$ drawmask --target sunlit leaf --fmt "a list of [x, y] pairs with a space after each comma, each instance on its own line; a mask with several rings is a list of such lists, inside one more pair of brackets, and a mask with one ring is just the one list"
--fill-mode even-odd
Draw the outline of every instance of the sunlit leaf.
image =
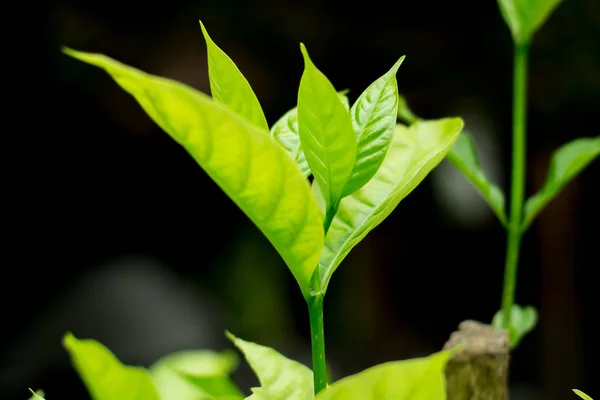
[[479, 164], [472, 139], [469, 133], [463, 130], [454, 146], [448, 154], [447, 158], [475, 187], [491, 208], [503, 225], [507, 225], [505, 210], [505, 198], [504, 194], [500, 188], [489, 180]]
[[[86, 62], [100, 67], [107, 71], [123, 89], [132, 94], [152, 119], [175, 140], [185, 148], [204, 170], [258, 227], [278, 251], [295, 277], [305, 296], [309, 297], [309, 283], [323, 245], [323, 222], [308, 183], [295, 163], [275, 141], [256, 126], [206, 95], [178, 82], [145, 73], [102, 55], [79, 52], [66, 49], [67, 54]], [[207, 212], [207, 210], [197, 209], [189, 212]]]
[[250, 366], [256, 374], [261, 386], [257, 388], [252, 388], [253, 394], [247, 399], [258, 400], [313, 400], [314, 396], [313, 391], [313, 376], [312, 372], [309, 368], [298, 362], [288, 359], [270, 347], [263, 346], [237, 338], [227, 331], [227, 336], [244, 355]]
[[89, 339], [79, 340], [69, 333], [63, 338], [63, 344], [69, 353], [74, 366], [89, 392], [93, 400], [160, 400], [151, 377], [147, 370], [143, 368], [123, 365], [107, 348], [97, 341]]
[[260, 104], [256, 96], [249, 83], [229, 56], [224, 52], [213, 42], [203, 24], [200, 21], [201, 28], [206, 42], [211, 92], [213, 98], [225, 104], [232, 110], [238, 113], [251, 122], [263, 129], [268, 131], [268, 127], [266, 119]]
[[315, 400], [444, 400], [446, 395], [444, 369], [451, 355], [449, 351], [434, 354], [428, 357], [386, 363], [372, 367], [364, 371], [336, 382], [329, 386], [316, 396]]
[[514, 41], [516, 43], [524, 44], [529, 42], [536, 31], [540, 28], [555, 9], [563, 0], [498, 0], [498, 2], [502, 16], [509, 27]]
[[551, 157], [549, 170], [544, 186], [534, 195], [527, 200], [524, 207], [524, 217], [522, 229], [526, 230], [535, 218], [553, 198], [554, 199], [567, 184], [600, 154], [600, 136], [592, 138], [582, 138], [576, 139], [564, 145], [555, 151]]
[[227, 396], [239, 399], [244, 397], [228, 376], [237, 368], [238, 360], [236, 354], [229, 351], [220, 353], [209, 350], [191, 350], [173, 353], [161, 358], [151, 366], [150, 372], [161, 400], [208, 400], [217, 399]]
[[[298, 116], [297, 107], [294, 107], [283, 115], [272, 127], [270, 133], [273, 138], [278, 141], [297, 163], [305, 177], [308, 177], [311, 173], [306, 157], [302, 149], [298, 129]], [[344, 92], [337, 92], [347, 110], [349, 107], [348, 99]]]
[[343, 197], [359, 189], [371, 179], [383, 161], [393, 135], [397, 119], [398, 103], [398, 92], [396, 74], [405, 56], [402, 56], [389, 71], [370, 85], [359, 97], [350, 110], [353, 127], [357, 137], [357, 147], [356, 158], [352, 172], [342, 192]]
[[32, 389], [29, 389], [32, 394], [32, 396], [28, 399], [31, 400], [44, 400], [44, 393], [42, 390], [38, 390], [34, 392]]
[[[437, 120], [419, 121], [408, 127], [398, 124], [384, 161], [374, 177], [360, 190], [343, 199], [325, 240], [325, 246], [320, 258], [318, 271], [321, 289], [324, 293], [332, 275], [349, 251], [355, 246], [373, 229], [378, 225], [392, 212], [402, 199], [406, 197], [446, 155], [455, 142], [463, 126], [463, 121], [459, 118], [446, 118]], [[313, 192], [322, 207], [323, 199], [319, 192], [317, 185], [313, 182]]]
[[524, 307], [514, 304], [512, 305], [510, 319], [510, 325], [506, 326], [504, 322], [503, 314], [502, 310], [498, 311], [494, 316], [492, 322], [492, 326], [502, 329], [506, 329], [509, 331], [509, 335], [511, 348], [515, 348], [519, 344], [523, 337], [534, 329], [538, 320], [538, 314], [535, 308], [531, 306]]
[[574, 393], [578, 394], [577, 395], [585, 400], [593, 400], [590, 396], [577, 389], [572, 389]]
[[327, 229], [342, 197], [342, 191], [350, 175], [354, 164], [357, 144], [350, 116], [330, 81], [313, 64], [303, 44], [300, 48], [304, 58], [305, 67], [301, 80], [298, 95], [298, 127], [302, 146], [309, 166], [315, 179], [321, 187], [326, 203], [325, 231]]

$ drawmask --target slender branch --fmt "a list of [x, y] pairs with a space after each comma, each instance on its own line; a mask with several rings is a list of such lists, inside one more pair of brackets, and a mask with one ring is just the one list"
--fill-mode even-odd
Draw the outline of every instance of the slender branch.
[[515, 45], [514, 54], [513, 99], [513, 132], [512, 155], [512, 166], [510, 212], [508, 227], [507, 247], [502, 305], [504, 327], [508, 327], [510, 323], [510, 313], [515, 297], [517, 271], [522, 231], [522, 210], [524, 198], [525, 184], [526, 127], [527, 81], [528, 43]]
[[313, 367], [314, 385], [314, 391], [315, 395], [326, 387], [326, 366], [325, 351], [324, 330], [323, 307], [323, 294], [319, 293], [312, 296], [308, 300], [310, 323], [312, 354]]

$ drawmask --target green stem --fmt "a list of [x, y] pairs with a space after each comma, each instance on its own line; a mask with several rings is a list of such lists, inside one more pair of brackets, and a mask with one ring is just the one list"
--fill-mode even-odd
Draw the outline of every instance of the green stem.
[[514, 55], [513, 98], [513, 132], [512, 155], [512, 166], [510, 212], [508, 227], [507, 247], [502, 305], [504, 327], [508, 327], [510, 323], [510, 313], [515, 297], [517, 271], [522, 230], [522, 210], [524, 198], [525, 182], [526, 127], [526, 109], [527, 101], [526, 94], [527, 78], [528, 44], [515, 44]]
[[326, 366], [325, 351], [324, 330], [323, 307], [323, 294], [319, 293], [310, 297], [308, 302], [309, 310], [310, 324], [313, 366], [314, 388], [315, 395], [326, 387]]

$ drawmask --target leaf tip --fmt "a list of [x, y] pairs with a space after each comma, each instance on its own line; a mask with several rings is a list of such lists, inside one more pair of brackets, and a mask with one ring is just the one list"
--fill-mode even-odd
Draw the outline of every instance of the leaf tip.
[[210, 39], [210, 38], [204, 24], [203, 24], [202, 20], [199, 20], [199, 22], [203, 35], [207, 40]]
[[72, 332], [68, 331], [63, 337], [62, 341], [63, 347], [65, 347], [67, 350], [71, 349], [77, 340], [78, 339], [74, 336]]
[[228, 330], [225, 330], [225, 335], [234, 345], [238, 338], [234, 335]]
[[305, 63], [306, 64], [310, 62], [311, 62], [310, 58], [307, 51], [306, 46], [301, 41], [300, 45], [300, 49], [304, 59]]
[[393, 66], [391, 70], [391, 72], [395, 74], [396, 73], [403, 62], [405, 58], [405, 55], [404, 55], [400, 57]]

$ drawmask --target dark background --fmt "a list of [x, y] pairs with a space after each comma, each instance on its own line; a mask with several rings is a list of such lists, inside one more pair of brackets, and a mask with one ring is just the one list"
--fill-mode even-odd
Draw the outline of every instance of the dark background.
[[[60, 46], [103, 53], [146, 71], [177, 79], [209, 94], [205, 46], [197, 19], [202, 19], [213, 39], [236, 63], [255, 89], [270, 124], [294, 105], [303, 65], [298, 42], [305, 42], [313, 60], [339, 90], [349, 87], [351, 102], [403, 54], [407, 56], [398, 74], [399, 87], [416, 113], [425, 118], [461, 115], [474, 135], [484, 168], [506, 191], [510, 162], [512, 52], [510, 36], [494, 1], [458, 2], [351, 3], [338, 1], [184, 1], [152, 2], [106, 0], [102, 1], [55, 1], [40, 6], [28, 21], [28, 38], [14, 59], [6, 84], [18, 86], [8, 118], [18, 120], [17, 128], [6, 128], [6, 135], [17, 139], [7, 150], [9, 198], [16, 201], [7, 211], [1, 298], [0, 399], [27, 399], [28, 387], [44, 389], [49, 400], [88, 398], [60, 343], [65, 331], [103, 341], [124, 363], [148, 365], [167, 352], [188, 348], [231, 348], [222, 333], [226, 328], [243, 338], [273, 347], [290, 357], [309, 363], [308, 317], [298, 286], [268, 242], [181, 148], [162, 132], [104, 72], [62, 55]], [[326, 335], [328, 358], [336, 379], [381, 362], [428, 354], [440, 349], [460, 321], [471, 318], [489, 322], [500, 305], [506, 234], [474, 189], [445, 161], [385, 221], [351, 252], [333, 278], [326, 301]], [[540, 313], [540, 323], [513, 355], [511, 367], [512, 399], [574, 399], [571, 388], [577, 387], [597, 397], [598, 357], [597, 298], [599, 177], [597, 162], [585, 170], [543, 213], [524, 238], [516, 302], [535, 305]], [[542, 186], [551, 150], [577, 137], [598, 135], [596, 114], [600, 101], [600, 5], [596, 0], [566, 0], [536, 35], [530, 54], [528, 145], [528, 195]], [[234, 377], [243, 388], [257, 383], [243, 362]]]

